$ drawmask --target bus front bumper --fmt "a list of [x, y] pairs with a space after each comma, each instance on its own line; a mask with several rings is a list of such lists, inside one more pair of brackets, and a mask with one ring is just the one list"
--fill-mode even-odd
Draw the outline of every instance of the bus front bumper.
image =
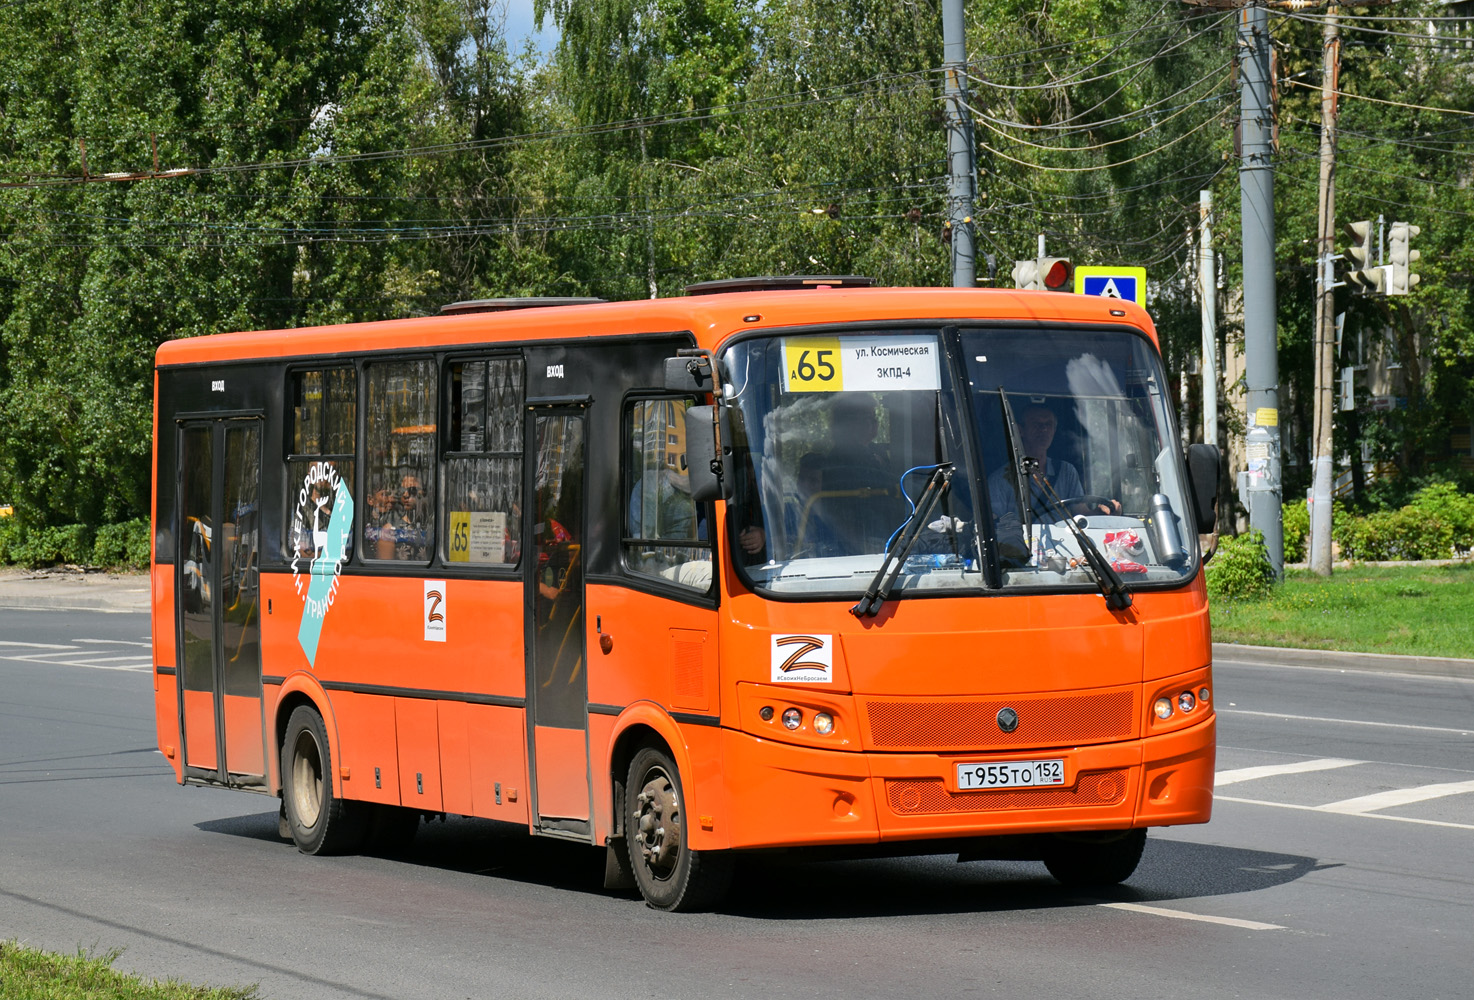
[[[733, 730], [722, 730], [728, 818], [724, 845], [736, 849], [875, 843], [995, 835], [1120, 829], [1208, 822], [1211, 813], [1215, 749], [1215, 716], [1173, 733], [1111, 744], [1020, 753], [963, 755], [857, 753], [820, 750], [777, 742]], [[1065, 762], [1064, 786], [965, 791], [958, 789], [957, 764], [1059, 759]]]

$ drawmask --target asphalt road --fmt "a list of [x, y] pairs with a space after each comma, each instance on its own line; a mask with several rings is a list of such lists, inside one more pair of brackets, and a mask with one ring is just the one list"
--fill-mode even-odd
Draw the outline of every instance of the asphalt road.
[[277, 836], [274, 798], [178, 786], [156, 751], [144, 614], [0, 609], [0, 936], [52, 949], [124, 949], [117, 966], [148, 975], [219, 984], [259, 983], [263, 997], [882, 997], [909, 996], [1103, 997], [1467, 997], [1474, 989], [1474, 680], [1217, 661], [1220, 789], [1214, 820], [1206, 826], [1154, 830], [1138, 874], [1110, 894], [1088, 897], [1059, 888], [1038, 864], [956, 863], [954, 857], [814, 864], [767, 859], [746, 864], [732, 899], [719, 913], [670, 916], [599, 888], [600, 857], [589, 849], [531, 840], [491, 823], [457, 820], [426, 826], [409, 858], [306, 858]]

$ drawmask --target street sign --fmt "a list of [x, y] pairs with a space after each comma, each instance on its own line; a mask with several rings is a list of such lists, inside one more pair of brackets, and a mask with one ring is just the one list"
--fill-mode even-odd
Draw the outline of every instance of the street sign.
[[1123, 299], [1144, 305], [1145, 295], [1146, 273], [1144, 268], [1111, 266], [1083, 267], [1075, 268], [1075, 292], [1082, 294]]
[[1146, 269], [1141, 267], [1101, 266], [1088, 267], [1082, 266], [1075, 269], [1075, 293], [1122, 299], [1144, 306], [1146, 291]]

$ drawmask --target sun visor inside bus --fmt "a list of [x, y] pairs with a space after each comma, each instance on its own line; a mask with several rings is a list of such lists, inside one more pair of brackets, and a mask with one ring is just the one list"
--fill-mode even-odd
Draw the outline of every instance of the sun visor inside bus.
[[719, 456], [713, 422], [714, 411], [720, 413], [722, 442], [730, 441], [730, 427], [725, 408], [706, 405], [687, 408], [685, 415], [685, 428], [691, 496], [697, 502], [716, 499], [726, 499], [731, 496], [732, 482], [730, 455], [730, 445], [724, 445]]

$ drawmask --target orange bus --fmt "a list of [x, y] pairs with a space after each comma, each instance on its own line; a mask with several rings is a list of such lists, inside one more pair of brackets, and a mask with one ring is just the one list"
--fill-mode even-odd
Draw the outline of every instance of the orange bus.
[[455, 304], [434, 317], [168, 341], [156, 352], [152, 602], [158, 742], [181, 783], [232, 787], [280, 797], [281, 831], [309, 855], [403, 846], [423, 818], [453, 814], [517, 823], [532, 833], [606, 848], [606, 880], [664, 909], [696, 909], [720, 899], [742, 852], [783, 849], [850, 856], [955, 852], [964, 859], [1039, 859], [1064, 883], [1118, 883], [1136, 869], [1149, 827], [1209, 820], [1215, 747], [1209, 624], [1198, 535], [1213, 529], [1218, 453], [1207, 444], [1182, 448], [1152, 322], [1141, 308], [1118, 300], [1047, 292], [872, 287], [866, 279], [827, 277], [715, 281], [652, 301], [502, 300]]

